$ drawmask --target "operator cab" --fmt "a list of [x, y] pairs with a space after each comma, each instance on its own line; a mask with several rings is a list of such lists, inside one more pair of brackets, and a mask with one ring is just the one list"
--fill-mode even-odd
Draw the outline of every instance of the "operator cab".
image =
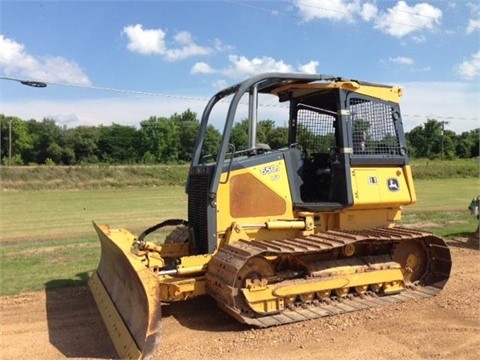
[[[395, 87], [365, 83], [337, 78], [328, 82], [320, 82], [304, 84], [290, 84], [274, 91], [281, 101], [288, 101], [290, 105], [289, 128], [289, 145], [297, 147], [300, 152], [301, 161], [295, 159], [290, 161], [292, 171], [302, 180], [298, 190], [292, 189], [295, 210], [318, 211], [336, 210], [352, 206], [354, 201], [352, 191], [352, 173], [355, 168], [382, 167], [394, 167], [403, 166], [408, 162], [405, 139], [401, 122], [398, 99], [401, 95], [401, 90]], [[291, 157], [298, 158], [293, 149]], [[301, 163], [301, 167], [295, 168], [297, 163]]]
[[[217, 93], [208, 103], [203, 113], [187, 184], [187, 191], [189, 195], [189, 218], [202, 223], [190, 225], [202, 245], [199, 253], [211, 253], [217, 244], [216, 234], [217, 194], [220, 184], [228, 183], [231, 172], [243, 168], [250, 168], [280, 160], [285, 162], [293, 210], [310, 212], [337, 211], [354, 206], [352, 178], [355, 170], [360, 168], [403, 167], [408, 161], [399, 107], [400, 89], [390, 86], [367, 83], [319, 74], [292, 74], [274, 73], [259, 75]], [[257, 129], [258, 121], [271, 119], [279, 126], [286, 126], [289, 134], [281, 146], [271, 146], [270, 139], [261, 139]], [[217, 155], [208, 156], [205, 147], [208, 127], [219, 119], [223, 124], [223, 135]], [[248, 133], [248, 148], [236, 149], [234, 140], [238, 133], [235, 124], [241, 121]], [[259, 145], [259, 141], [269, 143], [271, 150]], [[229, 102], [226, 118], [224, 105]], [[219, 107], [221, 115], [214, 113]]]

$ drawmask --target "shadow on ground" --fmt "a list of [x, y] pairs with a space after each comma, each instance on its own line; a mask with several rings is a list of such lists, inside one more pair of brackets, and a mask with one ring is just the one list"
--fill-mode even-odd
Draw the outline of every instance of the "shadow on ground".
[[446, 240], [448, 246], [452, 246], [460, 248], [475, 249], [480, 249], [479, 244], [479, 237], [473, 233], [469, 233], [463, 232], [461, 233], [449, 234]]
[[[162, 304], [162, 319], [172, 317], [182, 325], [190, 329], [204, 331], [220, 332], [229, 331], [243, 331], [250, 328], [248, 325], [242, 324], [237, 321], [218, 307], [215, 300], [209, 296], [202, 296], [197, 298], [189, 300], [167, 304]], [[164, 326], [164, 331], [169, 331]]]
[[61, 279], [49, 281], [45, 284], [46, 300], [46, 311], [48, 324], [49, 342], [68, 358], [93, 358], [110, 359], [118, 357], [104, 325], [92, 295], [85, 283], [88, 277], [87, 273], [77, 274], [79, 280], [69, 280]]

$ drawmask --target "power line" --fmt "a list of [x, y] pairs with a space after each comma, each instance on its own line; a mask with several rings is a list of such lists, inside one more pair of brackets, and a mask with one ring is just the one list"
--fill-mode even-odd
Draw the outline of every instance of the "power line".
[[[67, 83], [48, 81], [30, 80], [7, 77], [0, 77], [0, 80], [8, 80], [18, 82], [24, 85], [40, 88], [46, 87], [48, 85], [53, 85], [87, 89], [92, 90], [130, 94], [149, 96], [170, 98], [175, 99], [190, 100], [208, 102], [210, 98], [178, 95], [140, 91], [136, 90], [122, 89], [89, 85], [84, 85]], [[422, 114], [402, 114], [403, 118], [428, 118], [435, 119], [454, 120], [479, 121], [478, 117], [473, 118], [450, 116], [442, 116]], [[257, 105], [261, 107], [282, 108], [287, 108], [287, 106], [279, 104], [274, 104], [260, 103]], [[248, 105], [248, 102], [240, 102], [241, 105]], [[226, 103], [227, 101], [221, 101], [220, 102]]]
[[[25, 80], [14, 78], [0, 77], [0, 79], [10, 80], [19, 82], [25, 85], [36, 87], [45, 87], [48, 85], [53, 85], [96, 90], [111, 92], [116, 92], [121, 93], [132, 94], [161, 97], [181, 99], [205, 101], [209, 99], [204, 98], [192, 97], [159, 93], [141, 91], [124, 89], [120, 89], [108, 87], [104, 87], [88, 85], [82, 85], [78, 84], [66, 83], [47, 81]], [[42, 82], [45, 86], [41, 86]]]
[[[269, 13], [270, 14], [282, 13], [282, 12], [278, 10], [274, 10], [262, 7], [256, 5], [252, 5], [248, 3], [245, 1], [225, 0], [225, 2], [243, 6], [249, 8]], [[258, 4], [258, 2], [253, 2], [256, 4]]]

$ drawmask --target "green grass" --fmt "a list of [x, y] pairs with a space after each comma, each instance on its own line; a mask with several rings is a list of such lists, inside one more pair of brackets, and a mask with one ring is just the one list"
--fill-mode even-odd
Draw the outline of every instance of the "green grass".
[[187, 210], [187, 199], [183, 187], [142, 188], [133, 188], [72, 191], [62, 190], [6, 192], [1, 193], [1, 217], [0, 230], [2, 243], [26, 243], [44, 241], [59, 240], [68, 241], [90, 236], [94, 233], [92, 222], [109, 224], [115, 227], [125, 227], [135, 232], [139, 232], [163, 219], [170, 218], [185, 218]]
[[[167, 186], [184, 186], [188, 172], [188, 165], [139, 165], [121, 166], [99, 165], [82, 166], [0, 166], [0, 189], [12, 191], [35, 190], [67, 190], [90, 189]], [[478, 178], [480, 173], [480, 161], [476, 158], [470, 159], [444, 160], [413, 159], [411, 163], [414, 180], [431, 179]]]
[[467, 237], [474, 232], [478, 224], [478, 222], [475, 217], [470, 215], [464, 211], [430, 211], [428, 212], [408, 213], [403, 216], [402, 223], [411, 225], [420, 230], [430, 231], [439, 236], [447, 238], [462, 237]]
[[24, 292], [35, 291], [84, 284], [97, 266], [100, 256], [100, 249], [96, 235], [66, 243], [59, 241], [53, 242], [49, 241], [26, 245], [17, 245], [0, 248], [0, 252], [2, 260], [1, 266], [2, 276], [2, 281], [0, 289], [0, 295], [12, 295]]
[[55, 190], [62, 189], [67, 190], [90, 189], [141, 187], [168, 186], [184, 186], [188, 172], [188, 166], [182, 165], [154, 165], [150, 166], [142, 165], [120, 166], [98, 165], [90, 165], [87, 166], [0, 166], [1, 189], [10, 191], [29, 190]]
[[133, 188], [73, 191], [59, 190], [5, 192], [1, 193], [1, 214], [0, 231], [1, 235], [0, 260], [1, 274], [0, 295], [11, 295], [23, 292], [81, 284], [85, 282], [97, 266], [100, 256], [100, 248], [97, 236], [92, 225], [92, 220], [101, 223], [109, 224], [113, 227], [124, 227], [137, 234], [149, 227], [167, 218], [186, 218], [186, 195], [182, 187], [164, 187], [160, 188]]
[[417, 203], [409, 206], [405, 207], [405, 213], [415, 212], [448, 211], [461, 211], [468, 213], [467, 208], [472, 198], [480, 194], [480, 178], [475, 178], [438, 179], [426, 180], [417, 180], [414, 182], [417, 196]]
[[439, 236], [446, 237], [467, 236], [474, 231], [478, 223], [474, 216], [470, 215], [468, 206], [472, 198], [480, 194], [480, 180], [477, 178], [456, 178], [451, 179], [419, 180], [415, 181], [415, 185], [417, 196], [417, 203], [407, 206], [403, 209], [402, 220], [402, 224], [415, 224], [417, 228], [433, 232]]
[[[1, 243], [0, 250], [1, 272], [0, 295], [10, 295], [31, 291], [83, 284], [98, 265], [100, 253], [99, 243], [92, 226], [92, 220], [116, 227], [124, 227], [137, 234], [148, 227], [168, 218], [186, 218], [187, 199], [183, 187], [177, 186], [151, 188], [147, 187], [127, 188], [88, 189], [79, 191], [69, 190], [55, 190], [3, 191], [0, 200], [1, 219], [0, 224]], [[419, 180], [415, 182], [418, 200], [416, 204], [405, 208], [402, 223], [407, 224], [415, 224], [417, 228], [432, 231], [438, 235], [451, 237], [474, 232], [477, 222], [468, 212], [467, 207], [472, 197], [480, 191], [478, 177], [466, 179], [434, 180]]]
[[434, 180], [437, 179], [447, 179], [470, 178], [478, 178], [480, 174], [480, 163], [478, 158], [472, 158], [470, 159], [442, 160], [416, 159], [411, 161], [412, 172], [415, 180], [424, 179]]

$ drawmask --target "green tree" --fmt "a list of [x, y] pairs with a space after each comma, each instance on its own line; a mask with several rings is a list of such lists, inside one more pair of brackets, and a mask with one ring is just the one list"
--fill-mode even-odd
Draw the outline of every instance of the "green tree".
[[100, 129], [99, 127], [85, 126], [79, 126], [79, 127], [68, 129], [66, 138], [72, 149], [73, 149], [75, 161], [77, 164], [84, 163], [95, 163], [99, 162], [99, 147]]
[[414, 148], [413, 152], [416, 157], [425, 158], [432, 158], [441, 154], [442, 144], [442, 123], [437, 121], [434, 119], [428, 119], [424, 124], [416, 127], [406, 134], [406, 136], [410, 144], [410, 146]]
[[[0, 128], [1, 146], [0, 153], [1, 151], [0, 159], [4, 158], [4, 163], [8, 163], [8, 157], [10, 157], [11, 165], [21, 165], [25, 163], [25, 154], [33, 149], [33, 139], [29, 131], [26, 123], [18, 117], [6, 117], [2, 114], [0, 114]], [[11, 132], [11, 139], [9, 138]], [[10, 142], [11, 144], [11, 150], [10, 147]]]
[[212, 125], [208, 125], [206, 132], [205, 137], [203, 144], [201, 156], [206, 156], [213, 155], [217, 154], [220, 148], [222, 136], [220, 132]]
[[137, 144], [139, 136], [139, 132], [134, 126], [126, 126], [113, 123], [110, 127], [101, 126], [99, 135], [98, 146], [100, 153], [100, 159], [102, 162], [111, 163], [130, 164], [139, 162], [139, 158], [140, 158]]
[[194, 148], [200, 124], [196, 114], [189, 109], [180, 115], [174, 114], [171, 118], [178, 126], [178, 137], [179, 141], [178, 146], [178, 160], [181, 162], [187, 162], [191, 161], [192, 155]]
[[425, 158], [436, 158], [453, 159], [457, 157], [468, 157], [475, 156], [468, 150], [474, 142], [474, 135], [471, 139], [468, 132], [459, 137], [452, 130], [445, 130], [445, 122], [434, 120], [436, 119], [428, 119], [425, 123], [416, 127], [406, 134], [407, 141], [410, 148], [410, 154], [412, 157]]
[[[256, 143], [267, 143], [273, 150], [288, 145], [288, 129], [284, 127], [277, 128], [274, 121], [269, 119], [264, 120], [257, 121], [257, 132]], [[248, 148], [248, 136], [249, 120], [245, 119], [236, 123], [232, 129], [230, 140], [235, 146], [236, 150], [242, 150]]]
[[271, 147], [273, 149], [277, 149], [288, 146], [288, 128], [286, 127], [276, 127], [269, 132], [268, 137], [266, 141]]
[[480, 156], [480, 128], [478, 128], [476, 129], [471, 131], [470, 134], [470, 135], [472, 139], [471, 152], [471, 157], [476, 157]]
[[441, 136], [441, 140], [440, 141], [441, 145], [440, 152], [440, 158], [445, 159], [451, 160], [456, 158], [457, 157], [456, 148], [459, 141], [458, 137], [456, 135], [453, 131], [449, 130], [444, 130]]
[[142, 153], [149, 153], [149, 162], [153, 157], [157, 163], [174, 163], [178, 161], [179, 143], [179, 127], [174, 120], [164, 117], [151, 117], [147, 120], [145, 120], [140, 123], [140, 136]]
[[65, 138], [65, 129], [58, 126], [53, 119], [43, 119], [40, 123], [35, 120], [29, 120], [27, 123], [27, 127], [33, 139], [33, 148], [24, 154], [28, 162], [34, 162], [38, 164], [45, 164], [47, 160], [56, 164], [70, 164], [75, 162], [74, 153]]
[[479, 146], [480, 132], [480, 128], [477, 128], [468, 132], [464, 132], [459, 136], [457, 137], [456, 150], [457, 156], [464, 158], [468, 158], [475, 157], [479, 156]]
[[248, 149], [248, 132], [249, 122], [247, 118], [241, 121], [236, 123], [232, 128], [229, 142], [235, 146], [236, 151]]
[[277, 149], [288, 145], [288, 129], [285, 127], [276, 127], [275, 122], [272, 120], [268, 119], [259, 121], [257, 125], [257, 141], [261, 143], [265, 143], [269, 145], [273, 149]]
[[471, 144], [468, 140], [464, 138], [460, 138], [456, 146], [455, 151], [458, 157], [463, 158], [469, 158], [471, 155]]

